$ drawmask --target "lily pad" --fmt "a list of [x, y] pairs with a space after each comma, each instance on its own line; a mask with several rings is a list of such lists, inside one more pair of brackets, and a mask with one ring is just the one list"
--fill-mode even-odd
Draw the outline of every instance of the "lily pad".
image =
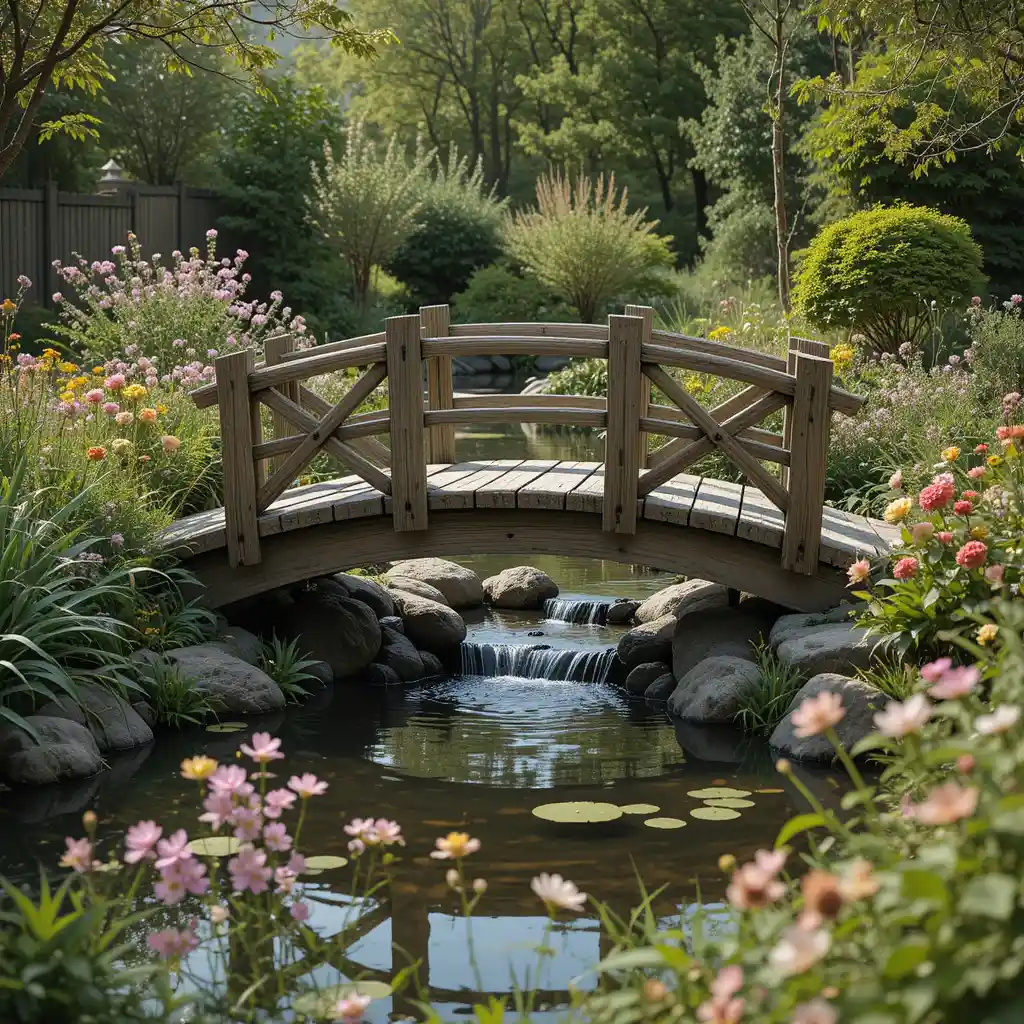
[[333, 1019], [333, 1010], [339, 1000], [353, 994], [360, 994], [377, 1000], [386, 998], [391, 995], [392, 988], [384, 982], [369, 980], [367, 981], [349, 982], [305, 993], [294, 1000], [293, 1009], [297, 1014], [316, 1019]]
[[224, 836], [214, 836], [195, 839], [188, 844], [188, 848], [194, 855], [220, 858], [230, 856], [237, 852], [243, 844], [234, 836], [226, 835]]
[[341, 868], [348, 864], [348, 859], [343, 857], [330, 855], [319, 855], [306, 858], [306, 867], [308, 871], [303, 873], [310, 873]]
[[619, 806], [610, 803], [586, 801], [550, 803], [536, 807], [532, 810], [533, 815], [544, 820], [557, 823], [597, 823], [615, 821], [623, 816], [623, 811]]
[[690, 812], [691, 816], [702, 820], [721, 821], [734, 819], [740, 817], [740, 813], [738, 811], [723, 807], [707, 806], [692, 809]]
[[720, 798], [718, 799], [707, 799], [704, 801], [707, 806], [728, 808], [735, 809], [743, 809], [755, 806], [754, 802], [750, 800], [738, 798]]
[[248, 724], [241, 722], [225, 722], [223, 723], [216, 723], [206, 727], [206, 732], [217, 733], [229, 733], [247, 730]]
[[698, 799], [739, 798], [745, 798], [750, 796], [750, 791], [735, 789], [724, 787], [713, 787], [687, 792], [688, 796]]
[[657, 829], [663, 829], [667, 830], [685, 827], [688, 823], [684, 820], [672, 817], [656, 817], [649, 818], [644, 821], [645, 826]]
[[620, 805], [620, 809], [626, 814], [635, 814], [644, 815], [657, 813], [661, 808], [657, 805], [642, 803]]

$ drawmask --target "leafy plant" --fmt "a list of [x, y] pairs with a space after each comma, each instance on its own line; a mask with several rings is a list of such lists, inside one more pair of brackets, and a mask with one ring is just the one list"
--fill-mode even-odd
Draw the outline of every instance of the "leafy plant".
[[902, 701], [909, 697], [918, 685], [919, 674], [914, 667], [890, 655], [883, 655], [875, 661], [871, 668], [856, 670], [856, 676], [880, 690], [894, 700]]
[[992, 405], [997, 404], [1006, 393], [1024, 393], [1024, 302], [1019, 292], [1003, 303], [1003, 308], [984, 309], [972, 303], [966, 318], [970, 339], [970, 344], [963, 357], [970, 367], [979, 401]]
[[144, 583], [137, 583], [134, 592], [134, 605], [132, 613], [144, 647], [157, 652], [203, 643], [214, 635], [217, 621], [215, 613], [199, 604], [198, 600], [186, 600], [183, 588], [198, 589], [199, 583], [193, 574], [181, 566], [170, 566], [148, 577]]
[[453, 301], [453, 317], [460, 323], [532, 322], [570, 322], [576, 319], [574, 311], [561, 297], [557, 291], [531, 276], [524, 276], [506, 263], [500, 262], [476, 271], [469, 279], [464, 290], [455, 295]]
[[547, 391], [552, 394], [581, 395], [593, 397], [604, 397], [607, 393], [607, 359], [574, 359], [562, 370], [553, 372], [548, 376]]
[[756, 689], [744, 693], [735, 720], [745, 732], [766, 736], [770, 735], [778, 724], [786, 715], [795, 696], [807, 680], [802, 673], [792, 666], [782, 663], [769, 644], [762, 642], [755, 646], [755, 657], [761, 677], [760, 684]]
[[140, 684], [158, 722], [172, 728], [180, 729], [188, 725], [199, 725], [207, 718], [217, 713], [220, 707], [217, 701], [197, 688], [195, 680], [187, 676], [173, 663], [161, 658], [155, 658], [146, 662], [140, 672]]
[[269, 642], [264, 643], [261, 660], [261, 667], [279, 686], [289, 701], [298, 703], [311, 692], [300, 684], [317, 678], [307, 669], [315, 663], [312, 659], [306, 659], [301, 656], [298, 649], [298, 640], [282, 641], [274, 633]]

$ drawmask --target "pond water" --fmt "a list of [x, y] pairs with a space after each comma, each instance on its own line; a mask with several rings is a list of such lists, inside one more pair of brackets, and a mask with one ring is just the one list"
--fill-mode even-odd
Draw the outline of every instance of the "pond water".
[[[654, 904], [660, 917], [677, 920], [692, 909], [697, 883], [706, 908], [720, 907], [725, 885], [717, 860], [726, 851], [742, 859], [768, 843], [800, 804], [779, 782], [768, 747], [732, 732], [672, 724], [663, 709], [602, 683], [600, 670], [560, 669], [561, 679], [533, 678], [510, 649], [539, 644], [598, 662], [617, 641], [622, 627], [549, 620], [543, 613], [481, 613], [467, 617], [472, 654], [462, 675], [431, 686], [390, 692], [348, 685], [321, 692], [306, 704], [247, 724], [282, 737], [284, 774], [314, 772], [329, 783], [328, 793], [312, 802], [302, 841], [307, 853], [346, 855], [345, 821], [353, 817], [391, 817], [401, 824], [408, 843], [393, 871], [389, 902], [353, 909], [346, 899], [348, 870], [327, 871], [305, 883], [315, 924], [335, 932], [352, 912], [366, 915], [365, 935], [351, 948], [350, 974], [385, 980], [410, 957], [423, 961], [420, 973], [442, 1013], [462, 1014], [483, 993], [507, 994], [532, 966], [547, 923], [529, 880], [540, 871], [559, 872], [625, 915], [637, 901], [637, 875], [649, 889], [668, 886]], [[54, 866], [66, 835], [80, 835], [82, 810], [95, 808], [103, 834], [119, 842], [127, 826], [143, 817], [195, 831], [195, 787], [179, 779], [178, 764], [199, 751], [229, 762], [245, 733], [219, 734], [198, 730], [164, 733], [153, 747], [114, 760], [110, 772], [72, 785], [0, 793], [0, 872], [27, 881], [37, 876], [39, 862]], [[647, 569], [551, 556], [534, 560], [562, 586], [563, 596], [596, 601], [649, 595], [673, 578]], [[608, 951], [594, 911], [557, 925], [548, 943], [556, 950], [533, 980], [552, 1009], [565, 1000], [569, 982]], [[554, 436], [488, 427], [459, 436], [459, 457], [594, 457], [596, 439], [585, 435]], [[438, 835], [464, 830], [483, 841], [467, 868], [490, 885], [472, 923], [472, 944], [445, 876], [446, 863], [428, 857]], [[657, 808], [625, 815], [607, 826], [553, 826], [532, 813], [540, 804], [586, 801]], [[706, 806], [701, 790], [742, 790], [744, 802], [728, 820], [707, 820], [693, 814]], [[367, 1018], [376, 1022], [414, 1010], [407, 1000], [396, 998], [373, 1003]], [[457, 558], [485, 576], [516, 562], [508, 558]], [[811, 780], [825, 794], [834, 783], [821, 776]], [[666, 829], [645, 824], [652, 819], [674, 819]], [[186, 921], [195, 911], [183, 903], [179, 917]]]

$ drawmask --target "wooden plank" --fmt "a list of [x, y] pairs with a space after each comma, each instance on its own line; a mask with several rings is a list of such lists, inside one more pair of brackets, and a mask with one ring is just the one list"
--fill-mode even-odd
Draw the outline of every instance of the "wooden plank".
[[742, 498], [743, 488], [740, 484], [703, 477], [689, 516], [689, 526], [732, 536], [736, 534]]
[[399, 532], [425, 530], [428, 526], [428, 503], [426, 485], [425, 439], [423, 397], [423, 375], [419, 316], [389, 317], [385, 322], [390, 410], [390, 433], [392, 452], [391, 490], [393, 499], [394, 529]]
[[[316, 354], [322, 354], [330, 352], [348, 351], [354, 348], [359, 348], [371, 344], [383, 343], [385, 339], [384, 331], [334, 342], [316, 345], [315, 350]], [[283, 356], [283, 361], [289, 361], [310, 355], [311, 349], [289, 351]]]
[[553, 395], [532, 393], [528, 395], [518, 394], [495, 394], [491, 395], [475, 394], [455, 397], [453, 408], [460, 410], [467, 409], [481, 410], [486, 409], [517, 409], [521, 406], [528, 406], [538, 408], [564, 408], [569, 400], [574, 408], [607, 411], [607, 402], [604, 397], [592, 396], [577, 396]]
[[784, 531], [785, 519], [784, 514], [760, 491], [749, 484], [743, 487], [742, 504], [735, 536], [777, 549], [781, 548]]
[[781, 370], [785, 368], [785, 360], [777, 356], [738, 346], [733, 346], [703, 338], [698, 338], [664, 330], [654, 330], [652, 334], [652, 341], [657, 344], [661, 344], [683, 349], [721, 355], [753, 364]]
[[900, 539], [900, 528], [883, 522], [826, 506], [823, 510], [819, 561], [844, 569], [858, 558], [886, 554]]
[[[428, 508], [445, 508], [444, 504], [436, 504], [431, 500], [438, 492], [439, 484], [452, 483], [472, 472], [471, 468], [448, 463], [449, 464], [428, 464], [426, 468], [426, 476], [428, 499]], [[385, 502], [385, 514], [393, 514], [393, 501], [389, 496]]]
[[570, 511], [579, 511], [599, 514], [603, 514], [603, 500], [605, 471], [603, 465], [599, 464], [598, 468], [577, 487], [566, 495], [566, 509]]
[[[264, 344], [264, 365], [279, 365], [294, 348], [294, 337], [289, 333], [268, 337]], [[275, 439], [289, 436], [292, 432], [287, 419], [277, 412], [271, 412], [272, 426], [271, 437]], [[293, 382], [282, 386], [281, 391], [287, 398], [301, 405], [298, 382]], [[272, 467], [275, 471], [279, 470], [284, 460], [275, 459]], [[258, 506], [265, 509], [267, 502], [260, 505], [258, 497]], [[265, 489], [265, 484], [261, 484], [261, 491]]]
[[[800, 352], [825, 358], [829, 357], [830, 347], [825, 343], [797, 337], [791, 337], [789, 341], [786, 368], [789, 375], [795, 375], [796, 369], [796, 358]], [[791, 404], [786, 407], [784, 416], [783, 435], [783, 444], [788, 450], [791, 446], [793, 409]], [[788, 488], [789, 482], [789, 471], [787, 467], [783, 466], [780, 471], [780, 479], [783, 485]]]
[[[627, 304], [624, 311], [625, 315], [640, 317], [643, 321], [642, 344], [648, 344], [652, 342], [653, 321], [654, 313], [653, 306]], [[651, 389], [649, 381], [642, 378], [640, 383], [642, 388], [640, 400], [639, 415], [642, 419], [648, 416], [651, 402]], [[639, 470], [645, 470], [648, 465], [649, 438], [646, 432], [640, 431], [638, 440], [639, 456]]]
[[518, 491], [516, 501], [517, 507], [528, 508], [565, 509], [568, 494], [585, 482], [602, 464], [597, 462], [584, 462], [562, 461], [550, 470], [527, 484]]
[[[452, 357], [444, 355], [427, 359], [427, 407], [432, 410], [449, 410], [453, 408]], [[453, 424], [439, 424], [430, 428], [428, 434], [429, 461], [437, 463], [454, 463], [456, 459], [455, 433]], [[419, 314], [423, 337], [447, 337], [450, 332], [450, 313], [448, 304], [420, 307]]]
[[608, 358], [608, 345], [606, 341], [563, 337], [507, 336], [478, 336], [428, 340], [423, 343], [423, 358], [435, 358], [439, 356], [498, 355], [547, 355], [586, 358]]
[[640, 453], [638, 441], [642, 389], [650, 390], [641, 371], [641, 354], [643, 346], [644, 322], [641, 317], [610, 315], [608, 319], [609, 331], [607, 430], [605, 444], [605, 483], [602, 527], [605, 531], [626, 534], [635, 533]]
[[817, 570], [825, 488], [830, 418], [829, 398], [833, 368], [831, 360], [801, 353], [796, 356], [796, 392], [794, 396], [792, 423], [790, 498], [782, 551], [782, 568], [807, 575]]
[[643, 519], [676, 524], [684, 526], [688, 525], [691, 511], [701, 483], [701, 477], [685, 474], [680, 474], [662, 484], [643, 498]]
[[[373, 433], [387, 433], [390, 421], [386, 410], [356, 414], [350, 417], [347, 426], [342, 428], [338, 436], [344, 440], [348, 432], [347, 442], [353, 449], [375, 464], [383, 468], [390, 467], [390, 450], [374, 436], [368, 436]], [[329, 402], [307, 387], [299, 385], [300, 404], [315, 414], [324, 416], [331, 407]]]
[[358, 485], [335, 497], [332, 505], [335, 521], [343, 521], [374, 516], [386, 515], [385, 504], [391, 498], [360, 480]]
[[477, 490], [485, 485], [498, 480], [511, 470], [521, 465], [524, 460], [514, 459], [476, 461], [459, 465], [471, 468], [471, 472], [464, 476], [440, 486], [429, 494], [430, 507], [449, 509], [474, 507]]
[[536, 338], [549, 336], [607, 340], [607, 326], [602, 324], [542, 323], [519, 323], [508, 323], [457, 324], [451, 327], [450, 332], [452, 337], [481, 336], [525, 336]]
[[455, 410], [425, 411], [424, 422], [431, 428], [438, 424], [476, 424], [518, 422], [522, 423], [561, 424], [601, 429], [607, 424], [607, 418], [604, 410], [588, 408], [575, 403], [572, 396], [560, 396], [563, 400], [557, 405], [536, 405], [532, 400], [534, 396], [520, 396], [521, 406], [511, 407], [464, 406]]
[[516, 495], [521, 488], [556, 465], [559, 460], [525, 460], [515, 468], [503, 474], [494, 480], [482, 484], [476, 489], [475, 508], [516, 508]]

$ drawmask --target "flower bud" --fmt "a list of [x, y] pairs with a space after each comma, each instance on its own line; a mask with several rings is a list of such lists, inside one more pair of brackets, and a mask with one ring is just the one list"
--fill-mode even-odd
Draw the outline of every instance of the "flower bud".
[[86, 832], [91, 835], [95, 830], [98, 822], [97, 815], [92, 810], [88, 810], [83, 813], [82, 820], [83, 826]]
[[777, 772], [784, 775], [788, 775], [792, 773], [792, 764], [786, 759], [779, 759], [776, 763], [775, 767]]
[[724, 854], [719, 858], [718, 865], [720, 869], [723, 873], [729, 873], [735, 870], [737, 863], [735, 856], [731, 854]]

